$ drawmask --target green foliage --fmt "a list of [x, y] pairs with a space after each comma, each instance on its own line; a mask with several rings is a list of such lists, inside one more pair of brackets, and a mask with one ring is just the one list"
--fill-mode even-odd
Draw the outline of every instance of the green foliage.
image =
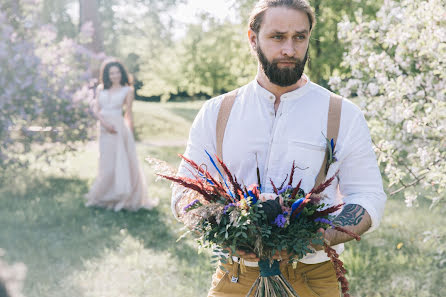
[[[172, 39], [175, 21], [169, 14], [172, 8], [183, 0], [166, 0], [162, 1], [142, 0], [132, 0], [124, 9], [122, 0], [100, 0], [100, 15], [104, 32], [104, 41], [107, 54], [121, 57], [130, 70], [143, 85], [138, 94], [142, 96], [162, 95], [165, 101], [170, 93], [177, 94], [184, 91], [191, 95], [203, 93], [214, 96], [233, 89], [245, 84], [254, 78], [258, 66], [249, 48], [247, 38], [247, 28], [248, 16], [256, 1], [252, 0], [234, 1], [234, 9], [238, 12], [239, 20], [234, 23], [227, 21], [217, 21], [211, 15], [202, 14], [199, 24], [189, 24], [185, 36], [176, 40]], [[374, 15], [381, 5], [383, 0], [375, 1], [339, 0], [327, 1], [315, 0], [310, 3], [316, 9], [317, 23], [314, 29], [310, 46], [310, 61], [306, 71], [313, 81], [327, 87], [329, 78], [334, 75], [342, 75], [349, 72], [348, 68], [341, 67], [342, 55], [345, 50], [341, 40], [339, 40], [337, 24], [345, 17], [351, 17], [360, 10], [364, 15]], [[42, 12], [42, 18], [60, 27], [59, 35], [73, 36], [74, 22], [67, 13], [67, 8], [77, 1], [71, 0], [58, 1], [54, 0], [45, 0]], [[112, 9], [121, 4], [118, 10]]]
[[167, 46], [160, 48], [161, 53], [155, 63], [151, 63], [149, 55], [144, 55], [145, 59], [141, 66], [140, 79], [147, 82], [140, 93], [146, 95], [173, 93], [184, 91], [191, 95], [199, 93], [203, 93], [214, 96], [236, 88], [249, 82], [255, 76], [256, 64], [254, 59], [250, 54], [244, 30], [241, 25], [226, 22], [220, 23], [207, 16], [202, 16], [202, 24], [190, 24], [185, 36], [171, 47]]
[[204, 23], [197, 25], [190, 25], [186, 36], [182, 41], [180, 47], [180, 56], [181, 74], [183, 78], [180, 82], [179, 87], [186, 90], [192, 94], [200, 92], [204, 92], [214, 96], [234, 89], [249, 82], [255, 74], [256, 66], [254, 60], [249, 51], [246, 34], [241, 26], [227, 22], [223, 23], [219, 23], [211, 18], [203, 19]]

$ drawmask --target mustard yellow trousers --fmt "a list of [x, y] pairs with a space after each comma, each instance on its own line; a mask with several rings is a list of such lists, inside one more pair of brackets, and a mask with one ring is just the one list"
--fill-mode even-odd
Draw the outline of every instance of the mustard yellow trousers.
[[[305, 264], [298, 262], [296, 267], [291, 264], [284, 263], [280, 266], [282, 274], [289, 282], [300, 297], [340, 297], [340, 291], [334, 268], [330, 260], [322, 263], [314, 264]], [[241, 267], [239, 263], [235, 262], [226, 264], [219, 263], [222, 268], [218, 267], [212, 278], [212, 285], [207, 297], [245, 297], [256, 280], [259, 275], [259, 267]]]

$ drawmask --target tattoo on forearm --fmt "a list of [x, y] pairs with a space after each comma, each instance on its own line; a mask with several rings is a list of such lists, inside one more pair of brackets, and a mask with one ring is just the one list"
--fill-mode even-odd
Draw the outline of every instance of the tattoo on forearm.
[[350, 204], [346, 206], [345, 206], [342, 212], [336, 218], [333, 222], [337, 225], [344, 226], [355, 226], [359, 224], [362, 220], [366, 212], [364, 208], [358, 205], [354, 204]]

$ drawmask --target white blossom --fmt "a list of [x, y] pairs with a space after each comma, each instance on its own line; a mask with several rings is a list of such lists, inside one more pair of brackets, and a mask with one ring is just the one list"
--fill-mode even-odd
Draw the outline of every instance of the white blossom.
[[[406, 190], [405, 199], [408, 206], [414, 205], [419, 193], [437, 202], [445, 199], [446, 166], [446, 7], [443, 0], [412, 1], [408, 0], [386, 0], [372, 21], [368, 20], [358, 11], [353, 21], [345, 17], [338, 25], [338, 35], [345, 43], [347, 51], [344, 56], [342, 65], [351, 69], [351, 76], [342, 81], [337, 77], [332, 78], [328, 84], [342, 96], [356, 96], [351, 98], [363, 108], [370, 125], [371, 136], [375, 143], [378, 161], [389, 183], [389, 193], [402, 188]], [[413, 183], [415, 187], [407, 187]]]

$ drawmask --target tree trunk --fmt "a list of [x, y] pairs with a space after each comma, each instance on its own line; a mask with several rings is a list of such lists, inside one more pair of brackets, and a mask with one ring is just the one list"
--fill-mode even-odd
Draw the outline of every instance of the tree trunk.
[[[320, 39], [321, 37], [321, 33], [320, 26], [316, 25], [315, 30], [315, 39], [316, 37], [315, 44], [315, 51], [316, 57], [313, 58], [317, 61], [320, 58], [321, 54], [321, 43]], [[319, 82], [321, 78], [321, 70], [320, 68], [318, 69], [312, 69], [312, 73], [314, 81]], [[316, 17], [317, 19], [320, 15], [320, 0], [316, 0], [314, 3], [314, 9]]]
[[94, 30], [93, 37], [91, 43], [86, 46], [96, 53], [103, 52], [104, 50], [104, 44], [103, 31], [100, 20], [99, 11], [99, 0], [79, 0], [80, 15], [80, 20], [79, 24], [81, 29], [85, 23], [91, 22], [92, 26]]

